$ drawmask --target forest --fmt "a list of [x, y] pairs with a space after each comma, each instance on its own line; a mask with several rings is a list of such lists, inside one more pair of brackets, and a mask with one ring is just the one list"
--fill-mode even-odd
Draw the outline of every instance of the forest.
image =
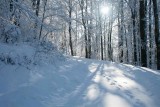
[[40, 43], [45, 41], [53, 44], [57, 47], [59, 51], [66, 55], [76, 56], [80, 56], [91, 59], [106, 60], [121, 63], [129, 64], [139, 66], [147, 67], [153, 69], [160, 69], [160, 35], [159, 31], [160, 27], [159, 22], [160, 4], [160, 0], [0, 0], [0, 41], [6, 43], [27, 42], [31, 42]]
[[160, 0], [0, 0], [0, 107], [160, 107]]

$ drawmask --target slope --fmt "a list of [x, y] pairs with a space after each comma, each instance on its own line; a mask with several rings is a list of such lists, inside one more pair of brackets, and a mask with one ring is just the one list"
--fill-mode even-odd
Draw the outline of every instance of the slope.
[[[129, 65], [119, 64], [111, 62], [103, 61], [91, 60], [82, 58], [74, 57], [68, 57], [64, 60], [53, 59], [54, 61], [50, 62], [46, 60], [38, 60], [38, 63], [34, 63], [29, 65], [28, 63], [22, 64], [7, 64], [0, 60], [0, 107], [159, 107], [160, 103], [160, 91], [160, 73], [146, 68], [140, 68]], [[32, 51], [34, 54], [34, 47], [26, 46], [30, 52], [28, 56], [32, 56]], [[24, 46], [18, 46], [19, 48], [23, 48], [24, 52]], [[2, 48], [7, 46], [1, 45]], [[24, 54], [22, 51], [20, 54]]]

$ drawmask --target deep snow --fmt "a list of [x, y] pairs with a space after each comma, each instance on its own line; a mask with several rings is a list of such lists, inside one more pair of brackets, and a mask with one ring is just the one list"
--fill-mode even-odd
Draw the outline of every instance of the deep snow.
[[[21, 65], [17, 63], [19, 62], [23, 62], [23, 60], [18, 62], [14, 65], [5, 63], [5, 61], [0, 61], [0, 107], [160, 107], [160, 73], [146, 68], [135, 67], [130, 65], [120, 64], [111, 62], [103, 61], [92, 60], [76, 57], [67, 57], [66, 60], [59, 61], [57, 58], [53, 59], [54, 61], [39, 60], [37, 64], [31, 64], [25, 63]], [[24, 56], [32, 57], [34, 52], [34, 48], [25, 45], [25, 46], [16, 46], [19, 47], [17, 50], [12, 56], [17, 56], [17, 54], [27, 54]], [[8, 45], [0, 44], [1, 50], [4, 49], [0, 53], [4, 55], [6, 53], [14, 49], [13, 46], [8, 46], [12, 48], [8, 48], [7, 49]], [[23, 59], [22, 56], [18, 58]], [[23, 49], [26, 47], [27, 50]]]

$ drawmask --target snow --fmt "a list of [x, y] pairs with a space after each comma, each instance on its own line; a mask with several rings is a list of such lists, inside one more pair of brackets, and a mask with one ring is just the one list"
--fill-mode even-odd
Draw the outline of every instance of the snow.
[[[3, 56], [8, 55], [13, 60], [17, 59], [17, 55], [19, 60], [13, 65], [0, 60], [0, 107], [159, 107], [160, 103], [160, 73], [156, 71], [147, 68], [135, 67], [130, 65], [114, 63], [113, 62], [92, 60], [87, 59], [78, 57], [66, 57], [66, 60], [58, 59], [49, 55], [47, 59], [45, 60], [47, 53], [42, 53], [40, 60], [36, 61], [36, 63], [25, 63], [22, 65], [17, 64], [25, 61], [23, 57], [25, 56], [33, 61], [36, 50], [36, 48], [32, 46], [27, 44], [19, 45], [12, 45], [0, 44], [0, 55]], [[51, 59], [54, 61], [46, 61]]]
[[[15, 25], [9, 24], [7, 24], [4, 29], [4, 33], [3, 31], [4, 34], [2, 35], [5, 35], [3, 39], [5, 40], [2, 40], [9, 43], [13, 43], [12, 44], [16, 42], [19, 42], [21, 38], [21, 31], [19, 27]], [[1, 37], [1, 39], [2, 39], [2, 38]]]

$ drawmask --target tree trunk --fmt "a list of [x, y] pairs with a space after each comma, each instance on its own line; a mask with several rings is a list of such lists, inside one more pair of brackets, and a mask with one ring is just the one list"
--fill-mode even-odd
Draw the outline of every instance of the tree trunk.
[[102, 61], [104, 59], [103, 55], [104, 57], [103, 52], [103, 37], [102, 32], [100, 36], [101, 36], [101, 59]]
[[[137, 40], [136, 29], [136, 8], [134, 7], [132, 5], [131, 9], [131, 13], [132, 25], [133, 41], [133, 50], [134, 52], [133, 57], [134, 55], [133, 60], [135, 61], [133, 61], [136, 66], [138, 59], [137, 46], [136, 42], [139, 40]], [[135, 0], [133, 2], [133, 5], [136, 6], [137, 1]]]
[[124, 26], [123, 28], [124, 24], [124, 19], [123, 6], [123, 0], [121, 0], [119, 6], [120, 4], [120, 13], [118, 13], [119, 15], [118, 21], [118, 25], [119, 33], [118, 31], [119, 35], [118, 39], [119, 53], [119, 61], [122, 62], [123, 62], [124, 51], [123, 53], [124, 50], [122, 49], [124, 48], [123, 44], [124, 40], [123, 42], [124, 32], [123, 34], [124, 30], [123, 32], [124, 28], [123, 30]]
[[73, 1], [69, 0], [69, 30], [68, 28], [69, 32], [69, 40], [70, 50], [72, 57], [74, 55], [73, 51], [72, 38], [72, 30], [71, 32], [72, 27], [71, 29], [72, 23], [72, 19], [71, 21], [72, 15], [72, 2]]
[[155, 32], [154, 30], [155, 34], [156, 47], [157, 49], [156, 48], [157, 53], [157, 69], [160, 70], [160, 44], [159, 31], [159, 20], [158, 11], [157, 0], [152, 0], [153, 2], [154, 18], [155, 20], [154, 19], [155, 23]]
[[15, 3], [17, 2], [18, 4], [18, 0], [12, 0], [8, 1], [10, 2], [10, 12], [11, 14], [10, 19], [15, 25], [20, 26], [19, 20], [20, 18], [20, 9], [18, 8], [17, 7]]
[[40, 28], [39, 39], [40, 40], [42, 35], [42, 31], [44, 19], [45, 14], [46, 10], [46, 8], [47, 0], [45, 0], [44, 7], [43, 8], [43, 12], [41, 24]]
[[140, 16], [140, 30], [141, 44], [141, 64], [143, 67], [147, 67], [147, 58], [146, 60], [147, 56], [146, 51], [147, 53], [146, 44], [146, 30], [145, 32], [146, 26], [146, 0], [140, 0], [139, 3], [140, 1], [140, 6], [139, 10]]

